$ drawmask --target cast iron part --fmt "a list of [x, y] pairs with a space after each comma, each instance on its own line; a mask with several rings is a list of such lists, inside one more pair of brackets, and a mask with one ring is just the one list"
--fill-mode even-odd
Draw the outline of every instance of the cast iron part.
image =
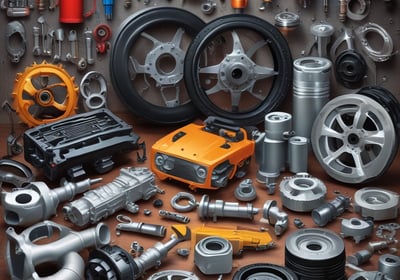
[[101, 220], [122, 209], [124, 209], [132, 213], [137, 213], [139, 207], [135, 202], [141, 199], [148, 200], [161, 190], [155, 184], [155, 176], [147, 167], [130, 167], [128, 168], [121, 168], [120, 175], [111, 182], [105, 185], [96, 188], [85, 193], [81, 198], [66, 204], [63, 208], [63, 212], [66, 219], [79, 226], [83, 226], [90, 223], [94, 224]]
[[143, 252], [140, 257], [133, 258], [127, 251], [115, 245], [108, 245], [97, 249], [91, 252], [89, 258], [85, 274], [87, 278], [91, 280], [100, 279], [108, 280], [115, 279], [133, 280], [141, 278], [147, 270], [154, 267], [158, 268], [161, 264], [161, 260], [165, 258], [170, 250], [177, 244], [183, 241], [190, 240], [191, 236], [191, 233], [189, 228], [185, 226], [183, 227], [173, 226], [172, 228], [176, 234], [171, 236], [171, 239], [165, 243], [158, 242], [152, 247]]
[[[189, 92], [192, 101], [199, 110], [205, 115], [214, 115], [233, 120], [238, 125], [252, 125], [259, 124], [267, 113], [276, 109], [283, 101], [290, 89], [292, 77], [292, 57], [287, 41], [275, 26], [259, 17], [243, 14], [237, 15], [233, 14], [220, 17], [210, 22], [199, 32], [190, 45], [185, 58], [184, 77], [187, 87], [192, 88]], [[258, 58], [263, 57], [263, 62]]]
[[133, 150], [137, 150], [140, 146], [138, 142], [139, 136], [132, 131], [132, 127], [116, 116], [112, 112], [107, 109], [100, 109], [92, 112], [80, 114], [27, 130], [24, 134], [24, 152], [25, 160], [34, 166], [43, 170], [45, 176], [50, 180], [54, 180], [61, 176], [68, 174], [72, 180], [80, 177], [85, 174], [83, 167], [93, 165], [97, 172], [104, 173], [112, 169], [114, 165], [112, 157], [117, 154], [121, 154]]
[[343, 214], [350, 206], [351, 198], [347, 196], [342, 195], [338, 195], [335, 199], [320, 206], [312, 210], [312, 218], [315, 224], [321, 227], [325, 226], [327, 224], [335, 219], [339, 216]]
[[264, 263], [254, 263], [256, 264], [251, 264], [243, 267], [238, 270], [233, 276], [232, 280], [242, 280], [257, 279], [280, 280], [297, 280], [299, 279], [293, 271], [289, 268], [277, 265]]
[[82, 193], [88, 190], [92, 184], [99, 182], [101, 179], [88, 179], [75, 183], [62, 180], [59, 188], [51, 189], [43, 182], [33, 182], [29, 184], [24, 188], [16, 189], [11, 192], [1, 192], [1, 199], [4, 211], [4, 221], [8, 224], [14, 226], [28, 226], [47, 219], [56, 214], [57, 207], [60, 203], [68, 200], [72, 200], [75, 195]]
[[[101, 222], [95, 227], [78, 232], [59, 224], [49, 221], [45, 221], [27, 228], [18, 235], [11, 226], [6, 231], [7, 237], [6, 258], [10, 274], [14, 280], [33, 279], [40, 279], [36, 269], [40, 265], [45, 265], [56, 262], [59, 266], [59, 270], [53, 274], [51, 279], [69, 279], [73, 280], [82, 279], [84, 267], [82, 257], [77, 254], [71, 254], [71, 252], [78, 252], [89, 247], [100, 247], [104, 246], [110, 242], [110, 233], [107, 225]], [[39, 244], [34, 242], [44, 238], [52, 238], [47, 244]], [[53, 236], [57, 238], [55, 241]]]

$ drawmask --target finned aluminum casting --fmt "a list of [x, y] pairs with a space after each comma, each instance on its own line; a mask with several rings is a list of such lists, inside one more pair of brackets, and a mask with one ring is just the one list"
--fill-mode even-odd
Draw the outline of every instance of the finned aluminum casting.
[[344, 238], [348, 237], [352, 237], [354, 240], [357, 245], [361, 240], [362, 240], [368, 237], [373, 233], [374, 225], [373, 221], [371, 220], [364, 220], [356, 218], [352, 218], [350, 219], [343, 219], [341, 223], [341, 230], [340, 235]]

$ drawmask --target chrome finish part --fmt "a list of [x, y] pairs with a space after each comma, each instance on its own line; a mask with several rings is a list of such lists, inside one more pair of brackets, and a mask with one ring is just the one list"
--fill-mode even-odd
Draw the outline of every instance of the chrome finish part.
[[201, 11], [206, 15], [211, 15], [216, 9], [217, 4], [216, 4], [214, 0], [203, 0], [202, 4], [201, 5]]
[[368, 261], [372, 256], [373, 252], [369, 251], [371, 250], [364, 249], [356, 252], [352, 255], [351, 255], [346, 258], [347, 262], [355, 266], [359, 266], [364, 263]]
[[[371, 1], [369, 0], [350, 0], [348, 1], [347, 2], [347, 17], [355, 21], [360, 21], [366, 18], [368, 15], [370, 11], [370, 7]], [[353, 4], [352, 2], [358, 2], [358, 10], [354, 11], [351, 8]]]
[[289, 171], [293, 173], [299, 173], [308, 171], [308, 163], [309, 147], [310, 143], [308, 138], [300, 136], [294, 136], [289, 138], [288, 145], [289, 143], [288, 152], [288, 159]]
[[394, 240], [395, 237], [397, 232], [400, 228], [400, 224], [396, 223], [391, 223], [387, 224], [383, 224], [379, 225], [376, 231], [376, 236], [380, 238], [383, 238], [387, 240]]
[[185, 224], [190, 222], [190, 218], [187, 216], [182, 215], [177, 213], [171, 212], [164, 210], [159, 210], [159, 215], [164, 218], [172, 220], [183, 223], [185, 223]]
[[274, 226], [274, 231], [277, 236], [282, 235], [286, 230], [288, 226], [289, 221], [289, 217], [287, 213], [280, 210], [277, 206], [277, 202], [274, 200], [267, 200], [264, 205], [263, 208], [263, 218], [267, 219], [268, 223]]
[[[186, 192], [179, 192], [171, 198], [171, 205], [176, 211], [181, 212], [188, 212], [196, 208], [197, 207], [197, 203], [195, 198], [194, 195], [191, 194]], [[181, 202], [182, 200], [186, 200], [188, 203], [187, 205], [183, 205], [179, 204], [180, 200]]]
[[341, 230], [340, 235], [344, 238], [348, 237], [352, 237], [354, 240], [357, 245], [361, 240], [362, 240], [368, 237], [372, 234], [374, 228], [374, 224], [372, 220], [364, 220], [356, 218], [352, 218], [350, 219], [343, 219], [341, 223]]
[[380, 188], [368, 187], [359, 190], [355, 192], [354, 197], [354, 211], [358, 213], [363, 217], [370, 217], [374, 219], [374, 221], [378, 221], [394, 219], [398, 217], [399, 207], [399, 194], [391, 191]]
[[369, 97], [357, 94], [346, 94], [335, 98], [328, 102], [322, 109], [313, 125], [311, 136], [311, 141], [314, 153], [319, 162], [324, 169], [330, 176], [339, 181], [346, 183], [361, 183], [375, 178], [380, 175], [386, 170], [394, 152], [397, 150], [397, 143], [396, 130], [388, 112], [381, 104]]
[[233, 251], [232, 244], [227, 240], [223, 238], [216, 236], [209, 236], [211, 237], [206, 237], [201, 240], [195, 245], [194, 262], [198, 268], [202, 273], [206, 275], [225, 274], [231, 272], [233, 265]]
[[327, 23], [322, 23], [318, 24], [312, 25], [310, 30], [311, 34], [315, 36], [315, 42], [313, 43], [317, 45], [317, 52], [319, 57], [328, 57], [327, 51], [327, 47], [330, 42], [331, 38], [331, 37], [334, 32], [335, 31], [333, 26]]
[[237, 186], [234, 192], [235, 197], [240, 201], [248, 202], [249, 201], [253, 201], [257, 196], [256, 190], [254, 186], [253, 181], [250, 179], [245, 179]]
[[275, 15], [275, 26], [278, 26], [276, 27], [286, 29], [289, 28], [297, 28], [300, 24], [300, 18], [298, 14], [291, 12], [282, 12]]
[[[79, 254], [68, 255], [72, 252], [78, 252], [89, 247], [101, 247], [110, 243], [110, 233], [106, 224], [100, 223], [95, 227], [77, 232], [66, 227], [50, 221], [44, 221], [28, 228], [23, 231], [18, 235], [11, 226], [6, 230], [7, 238], [6, 258], [9, 271], [13, 279], [40, 279], [36, 271], [36, 267], [42, 264], [54, 263], [52, 262], [57, 261], [62, 268], [52, 276], [59, 275], [65, 268], [68, 275], [68, 267], [73, 268], [83, 267], [75, 264], [76, 260], [81, 263]], [[45, 238], [53, 238], [51, 242], [44, 244], [37, 244], [36, 241]], [[55, 279], [77, 279], [75, 273], [71, 272], [68, 278], [52, 278]], [[83, 273], [83, 271], [77, 271], [78, 275]], [[58, 238], [55, 241], [54, 237]]]
[[335, 219], [339, 216], [343, 214], [350, 206], [350, 204], [351, 198], [347, 196], [342, 195], [338, 195], [335, 199], [325, 204], [324, 204], [317, 208], [312, 210], [312, 218], [315, 224], [321, 227], [325, 226], [327, 224]]
[[[24, 164], [20, 162], [10, 159], [0, 159], [0, 188], [3, 183], [8, 183], [13, 185], [16, 187], [20, 188], [34, 180], [34, 176], [30, 168]], [[22, 173], [23, 176], [19, 175]], [[15, 173], [12, 171], [16, 171]]]
[[325, 202], [326, 194], [327, 190], [325, 184], [320, 180], [312, 176], [307, 173], [298, 173], [294, 176], [290, 177], [284, 177], [280, 184], [280, 193], [282, 204], [285, 207], [293, 211], [304, 212], [309, 212], [316, 208], [320, 206]]
[[330, 60], [322, 57], [303, 57], [295, 60], [293, 64], [293, 129], [296, 136], [301, 136], [309, 139], [311, 135], [312, 126], [316, 118], [324, 105], [329, 101], [330, 95], [330, 76], [332, 64]]
[[253, 219], [254, 215], [258, 213], [259, 209], [253, 207], [252, 203], [247, 203], [247, 206], [241, 206], [236, 202], [226, 202], [222, 200], [210, 201], [209, 196], [207, 195], [203, 195], [201, 200], [198, 206], [198, 215], [202, 221], [208, 218], [213, 218], [213, 222], [217, 222], [217, 217], [223, 217], [242, 218]]
[[154, 274], [150, 276], [147, 280], [177, 280], [181, 279], [188, 280], [199, 280], [201, 279], [192, 272], [180, 270], [164, 270], [166, 271], [161, 271]]
[[128, 216], [121, 215], [117, 215], [116, 219], [120, 222], [116, 227], [116, 235], [120, 235], [121, 231], [126, 231], [140, 233], [145, 235], [149, 235], [159, 237], [164, 237], [166, 233], [166, 227], [162, 225], [151, 224], [139, 222], [135, 222], [131, 220]]
[[400, 273], [400, 257], [395, 255], [389, 254], [384, 254], [379, 257], [378, 264], [378, 271], [384, 274], [388, 277], [392, 279], [396, 279], [399, 277]]
[[[393, 40], [389, 33], [381, 26], [375, 23], [370, 23], [370, 22], [356, 28], [355, 33], [361, 43], [363, 50], [373, 61], [378, 62], [383, 62], [389, 60], [394, 53], [393, 52], [394, 45]], [[369, 36], [368, 33], [374, 33], [380, 36], [383, 42], [383, 46], [378, 50], [373, 48], [368, 40]]]
[[1, 199], [4, 210], [4, 220], [7, 224], [15, 226], [28, 226], [47, 219], [56, 214], [57, 206], [62, 202], [72, 200], [75, 195], [82, 193], [88, 190], [92, 184], [99, 182], [101, 179], [88, 179], [75, 183], [62, 180], [59, 188], [51, 189], [43, 182], [32, 182], [23, 188], [17, 189], [11, 192], [1, 192]]

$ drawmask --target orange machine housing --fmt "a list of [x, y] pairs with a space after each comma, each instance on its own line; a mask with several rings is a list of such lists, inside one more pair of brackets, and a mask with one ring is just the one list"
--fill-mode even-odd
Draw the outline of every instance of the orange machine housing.
[[151, 169], [162, 181], [168, 178], [187, 183], [191, 189], [217, 189], [225, 187], [230, 179], [234, 177], [241, 178], [245, 175], [252, 156], [254, 152], [255, 144], [253, 140], [249, 140], [245, 129], [234, 126], [230, 122], [220, 118], [210, 117], [201, 125], [192, 123], [174, 131], [160, 139], [152, 146], [151, 153]]

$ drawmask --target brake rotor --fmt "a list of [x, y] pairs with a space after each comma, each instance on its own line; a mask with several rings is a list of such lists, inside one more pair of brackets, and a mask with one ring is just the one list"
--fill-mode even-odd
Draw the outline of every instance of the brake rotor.
[[45, 61], [40, 64], [34, 63], [30, 66], [26, 68], [24, 72], [18, 73], [14, 82], [14, 86], [12, 94], [13, 102], [13, 106], [22, 121], [30, 127], [33, 127], [42, 124], [48, 123], [65, 118], [74, 114], [77, 107], [78, 97], [78, 87], [74, 82], [74, 77], [71, 77], [61, 65], [57, 65], [49, 64]]

